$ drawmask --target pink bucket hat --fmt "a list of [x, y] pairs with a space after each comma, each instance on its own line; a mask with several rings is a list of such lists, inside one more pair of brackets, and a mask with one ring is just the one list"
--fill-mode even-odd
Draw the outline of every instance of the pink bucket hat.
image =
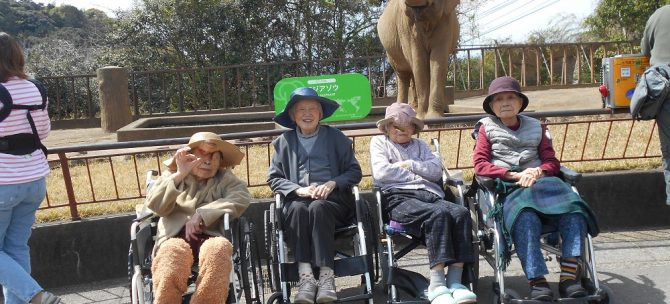
[[380, 131], [386, 134], [387, 132], [387, 125], [391, 123], [395, 122], [401, 125], [407, 125], [411, 123], [415, 125], [414, 134], [417, 134], [423, 129], [424, 125], [423, 121], [417, 118], [416, 117], [416, 113], [412, 107], [405, 103], [401, 103], [395, 102], [386, 108], [385, 118], [378, 121], [376, 124]]

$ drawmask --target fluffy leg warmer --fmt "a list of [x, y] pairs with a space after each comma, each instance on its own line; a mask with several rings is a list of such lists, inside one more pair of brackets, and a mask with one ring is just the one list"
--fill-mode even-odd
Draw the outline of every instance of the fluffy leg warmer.
[[155, 303], [181, 303], [183, 294], [187, 289], [187, 284], [188, 278], [191, 273], [191, 269], [193, 262], [192, 252], [190, 246], [183, 240], [179, 238], [170, 238], [161, 244], [153, 261], [152, 266], [153, 287], [155, 292]]
[[222, 237], [215, 237], [207, 239], [200, 248], [199, 257], [199, 272], [196, 284], [196, 290], [191, 300], [191, 304], [215, 304], [224, 303], [228, 296], [230, 279], [230, 274], [232, 267], [232, 263], [233, 245], [226, 239]]

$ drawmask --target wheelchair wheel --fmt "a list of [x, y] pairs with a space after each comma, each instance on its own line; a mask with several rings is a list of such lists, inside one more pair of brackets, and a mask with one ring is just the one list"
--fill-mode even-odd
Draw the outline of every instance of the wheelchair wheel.
[[275, 218], [275, 204], [272, 203], [269, 210], [265, 212], [265, 225], [264, 229], [265, 241], [265, 246], [267, 261], [268, 284], [272, 292], [276, 292], [280, 291], [279, 263], [278, 258], [279, 247], [275, 226], [276, 221]]
[[280, 292], [275, 292], [268, 298], [267, 303], [268, 304], [284, 304], [285, 302], [282, 298], [282, 293]]
[[255, 233], [253, 223], [248, 222], [247, 218], [240, 218], [239, 221], [240, 226], [238, 239], [239, 241], [240, 269], [240, 274], [242, 281], [242, 287], [245, 299], [247, 304], [260, 304], [264, 302], [263, 295], [262, 272], [260, 267], [260, 263], [257, 245], [255, 241]]
[[470, 273], [464, 273], [463, 283], [464, 282], [470, 287], [473, 292], [477, 289], [477, 285], [479, 276], [479, 259], [480, 249], [482, 245], [478, 235], [479, 229], [479, 215], [474, 203], [471, 199], [466, 198], [466, 200], [470, 214], [472, 225], [472, 250], [475, 260], [472, 264]]
[[366, 201], [364, 213], [365, 213], [363, 220], [364, 220], [363, 228], [365, 235], [366, 248], [368, 253], [367, 259], [368, 265], [368, 269], [373, 287], [378, 278], [375, 271], [379, 266], [378, 257], [379, 253], [376, 240], [379, 234], [376, 229], [377, 225], [375, 220], [373, 216], [368, 203]]
[[613, 291], [607, 286], [605, 285], [600, 285], [601, 288], [599, 292], [601, 299], [597, 301], [590, 301], [589, 304], [611, 304], [616, 302], [612, 299]]

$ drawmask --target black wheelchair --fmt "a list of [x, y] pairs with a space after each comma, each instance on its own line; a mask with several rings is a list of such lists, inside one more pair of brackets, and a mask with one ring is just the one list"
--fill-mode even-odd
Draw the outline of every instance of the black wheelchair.
[[[264, 304], [263, 281], [263, 276], [257, 244], [255, 238], [255, 228], [253, 223], [242, 217], [231, 221], [229, 214], [225, 214], [222, 219], [225, 231], [224, 236], [233, 244], [234, 248], [232, 259], [232, 270], [230, 274], [230, 285], [228, 297], [225, 302], [229, 304]], [[136, 304], [146, 304], [153, 303], [152, 276], [151, 272], [152, 254], [157, 232], [157, 225], [159, 217], [150, 212], [146, 213], [138, 212], [137, 217], [133, 222], [130, 231], [131, 238], [128, 259], [128, 272], [131, 288], [131, 303]], [[189, 303], [192, 295], [195, 290], [195, 284], [198, 273], [198, 266], [194, 265], [188, 281], [189, 288], [182, 298], [182, 303]], [[153, 183], [153, 177], [159, 175], [157, 171], [152, 170], [147, 172], [146, 183], [148, 192]]]
[[[387, 303], [392, 304], [400, 303], [411, 304], [418, 304], [429, 303], [427, 292], [429, 281], [424, 275], [398, 267], [398, 260], [405, 256], [417, 247], [425, 244], [425, 239], [421, 231], [413, 231], [403, 228], [394, 228], [387, 212], [384, 208], [384, 200], [380, 187], [374, 187], [373, 191], [376, 198], [380, 232], [378, 245], [379, 257], [379, 263], [381, 270], [381, 284], [387, 294]], [[442, 178], [439, 184], [445, 192], [445, 200], [453, 202], [472, 210], [471, 202], [465, 199], [465, 187], [462, 179], [449, 172], [443, 164], [442, 169]], [[474, 291], [476, 286], [478, 263], [465, 264], [462, 281], [467, 287]], [[435, 137], [432, 141], [436, 156], [440, 159], [440, 149], [439, 142]], [[473, 256], [478, 256], [478, 242], [474, 242], [477, 239], [474, 234], [477, 231], [473, 229], [473, 245]], [[403, 291], [413, 298], [406, 300], [400, 299], [398, 289]], [[396, 249], [396, 243], [406, 243], [400, 249]], [[455, 188], [456, 195], [452, 192], [451, 187]]]
[[[479, 245], [479, 251], [485, 260], [494, 269], [494, 280], [492, 288], [494, 296], [493, 303], [540, 304], [545, 302], [527, 299], [514, 290], [505, 286], [505, 271], [501, 270], [501, 266], [504, 262], [499, 253], [505, 245], [502, 238], [503, 224], [489, 216], [489, 211], [494, 208], [499, 194], [496, 190], [496, 180], [489, 178], [476, 175], [466, 196], [472, 201], [471, 205], [475, 208], [471, 210], [472, 216], [477, 219], [473, 223]], [[578, 262], [578, 272], [577, 277], [587, 291], [587, 296], [580, 298], [558, 298], [555, 302], [564, 303], [610, 303], [612, 292], [608, 287], [599, 283], [592, 237], [587, 233], [583, 242], [582, 254]], [[562, 254], [560, 238], [555, 227], [542, 227], [542, 241], [541, 248], [547, 253], [545, 258], [548, 262], [554, 254], [559, 261]], [[570, 185], [575, 193], [579, 194], [576, 187], [582, 176], [578, 173], [565, 167], [561, 166], [558, 177]], [[471, 137], [476, 140], [479, 130], [479, 125], [476, 125]]]
[[[336, 247], [343, 247], [338, 241], [345, 240], [350, 240], [353, 247], [353, 252], [337, 249], [334, 270], [335, 277], [354, 276], [361, 275], [362, 294], [345, 297], [339, 297], [335, 303], [362, 301], [373, 304], [373, 290], [375, 278], [374, 266], [375, 236], [376, 232], [373, 218], [367, 203], [360, 195], [358, 187], [354, 185], [352, 189], [355, 200], [355, 211], [354, 222], [347, 226], [335, 228]], [[291, 289], [298, 281], [298, 270], [297, 263], [290, 261], [287, 245], [284, 240], [284, 219], [283, 215], [284, 197], [279, 194], [275, 194], [275, 201], [265, 213], [265, 244], [268, 256], [267, 265], [269, 276], [269, 286], [273, 293], [267, 300], [268, 304], [279, 303], [286, 304], [290, 303]]]

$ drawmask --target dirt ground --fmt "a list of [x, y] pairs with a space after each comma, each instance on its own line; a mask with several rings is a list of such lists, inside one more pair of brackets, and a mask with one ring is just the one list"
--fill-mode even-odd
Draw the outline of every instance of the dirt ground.
[[[537, 111], [545, 111], [575, 109], [594, 109], [601, 108], [601, 98], [596, 86], [586, 88], [558, 89], [535, 91], [530, 91], [526, 93], [530, 100], [528, 110]], [[116, 134], [103, 132], [100, 128], [88, 128], [82, 129], [52, 130], [49, 136], [43, 143], [49, 148], [85, 144], [116, 142]], [[484, 97], [481, 96], [456, 100], [455, 105], [451, 107], [452, 112], [483, 112], [481, 105]]]

